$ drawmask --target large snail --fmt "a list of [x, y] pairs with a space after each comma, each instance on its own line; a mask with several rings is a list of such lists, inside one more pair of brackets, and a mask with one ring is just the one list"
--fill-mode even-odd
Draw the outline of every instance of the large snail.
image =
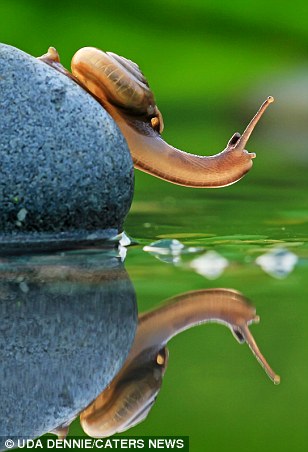
[[60, 64], [59, 56], [56, 50], [50, 46], [47, 54], [43, 55], [40, 59], [71, 78], [92, 94], [96, 98], [115, 120], [126, 139], [136, 168], [172, 183], [189, 187], [206, 188], [222, 187], [230, 185], [238, 181], [250, 170], [255, 153], [249, 153], [244, 149], [255, 126], [270, 103], [274, 100], [271, 96], [267, 98], [242, 134], [236, 133], [232, 136], [224, 150], [218, 154], [211, 156], [200, 156], [187, 153], [179, 150], [166, 143], [161, 136], [163, 129], [163, 120], [147, 81], [138, 67], [134, 62], [110, 52], [104, 52], [96, 48], [86, 47], [77, 51], [72, 60], [72, 74]]
[[[248, 327], [252, 323], [260, 321], [255, 310], [241, 293], [228, 289], [207, 289], [187, 293], [174, 297], [157, 309], [139, 316], [139, 321], [136, 335], [133, 346], [123, 368], [107, 388], [80, 415], [80, 422], [85, 432], [92, 437], [106, 437], [126, 430], [144, 420], [152, 407], [160, 389], [168, 360], [168, 350], [166, 346], [169, 340], [179, 333], [195, 325], [208, 322], [215, 322], [223, 324], [230, 328], [236, 339], [241, 343], [247, 342], [253, 353], [275, 385], [280, 382], [279, 376], [272, 370], [260, 351]], [[64, 427], [62, 431], [58, 429], [56, 433], [62, 435], [67, 433]]]

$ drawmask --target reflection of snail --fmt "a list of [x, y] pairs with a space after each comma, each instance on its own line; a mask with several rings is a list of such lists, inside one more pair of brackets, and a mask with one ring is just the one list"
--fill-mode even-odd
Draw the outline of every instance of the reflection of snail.
[[136, 168], [173, 183], [191, 187], [205, 187], [210, 188], [227, 186], [241, 179], [250, 170], [255, 154], [247, 152], [244, 148], [255, 126], [268, 105], [274, 100], [269, 96], [247, 127], [242, 135], [235, 133], [229, 141], [226, 148], [220, 153], [211, 157], [193, 155], [179, 150], [169, 145], [162, 139], [160, 134], [163, 129], [163, 118], [156, 105], [154, 97], [145, 78], [137, 65], [131, 61], [110, 52], [106, 53], [98, 49], [90, 47], [85, 47], [76, 52], [72, 60], [72, 75], [60, 64], [58, 54], [54, 48], [50, 48], [47, 54], [43, 55], [40, 59], [71, 78], [77, 82], [97, 99], [110, 114], [117, 123], [127, 141]]
[[238, 292], [227, 289], [210, 289], [190, 292], [171, 299], [168, 303], [157, 309], [139, 316], [139, 322], [134, 343], [128, 358], [120, 372], [106, 389], [80, 415], [81, 424], [86, 433], [94, 437], [106, 437], [125, 430], [144, 420], [154, 403], [162, 383], [162, 378], [166, 369], [168, 358], [167, 342], [178, 333], [200, 323], [211, 322], [216, 322], [224, 324], [229, 327], [237, 340], [241, 343], [247, 342], [252, 351], [270, 378], [278, 385], [280, 379], [270, 367], [258, 348], [247, 326], [259, 320], [254, 308], [248, 304], [244, 296]]

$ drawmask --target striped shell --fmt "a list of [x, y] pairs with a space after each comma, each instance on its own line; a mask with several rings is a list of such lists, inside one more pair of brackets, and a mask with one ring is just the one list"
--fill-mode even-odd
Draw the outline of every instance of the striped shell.
[[[146, 79], [136, 63], [132, 61], [111, 52], [104, 52], [98, 49], [90, 47], [86, 47], [77, 51], [72, 60], [72, 72], [79, 80], [82, 76], [82, 81], [88, 88], [91, 92], [91, 81], [99, 86], [100, 93], [104, 92], [105, 100], [122, 110], [127, 114], [141, 117], [144, 116], [151, 121], [153, 128], [161, 132], [163, 128], [163, 124], [162, 117], [156, 105], [154, 97]], [[84, 78], [88, 77], [88, 83]], [[97, 96], [101, 98], [101, 96], [94, 92]]]

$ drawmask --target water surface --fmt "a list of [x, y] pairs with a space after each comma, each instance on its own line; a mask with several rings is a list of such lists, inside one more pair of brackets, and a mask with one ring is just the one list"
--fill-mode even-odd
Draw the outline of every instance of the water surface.
[[[183, 434], [190, 435], [191, 451], [214, 450], [260, 451], [271, 449], [277, 451], [299, 450], [307, 442], [308, 394], [307, 333], [308, 295], [307, 276], [308, 265], [307, 226], [308, 216], [306, 167], [286, 157], [280, 161], [266, 156], [262, 158], [259, 153], [254, 170], [238, 184], [221, 190], [196, 190], [173, 186], [140, 173], [136, 174], [136, 187], [134, 203], [125, 225], [126, 232], [138, 242], [127, 250], [126, 267], [136, 289], [139, 311], [151, 309], [168, 297], [190, 290], [220, 287], [233, 288], [242, 292], [254, 303], [261, 318], [261, 323], [250, 328], [270, 363], [281, 377], [281, 385], [274, 386], [259, 367], [246, 346], [240, 346], [233, 339], [228, 330], [218, 325], [204, 325], [190, 330], [171, 340], [169, 364], [157, 402], [146, 421], [128, 432], [133, 435], [161, 435]], [[143, 248], [154, 242], [153, 247], [168, 247], [166, 252], [151, 253]], [[72, 431], [79, 431], [76, 423]]]

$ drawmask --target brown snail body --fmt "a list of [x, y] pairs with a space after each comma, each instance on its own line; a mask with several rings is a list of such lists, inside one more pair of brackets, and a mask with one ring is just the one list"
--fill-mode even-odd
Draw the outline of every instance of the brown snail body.
[[266, 109], [273, 100], [271, 96], [267, 98], [249, 124], [242, 135], [235, 133], [229, 141], [226, 148], [218, 154], [211, 156], [199, 156], [184, 152], [166, 143], [161, 136], [163, 129], [163, 120], [152, 93], [145, 78], [137, 65], [131, 61], [110, 52], [105, 52], [92, 47], [86, 47], [77, 51], [72, 60], [72, 74], [60, 65], [58, 53], [52, 47], [41, 59], [77, 82], [97, 99], [115, 120], [126, 139], [136, 168], [170, 182], [180, 185], [199, 188], [211, 188], [228, 186], [238, 181], [250, 170], [255, 154], [246, 151], [245, 146], [255, 126]]
[[135, 341], [128, 357], [122, 369], [111, 383], [80, 415], [80, 422], [85, 432], [94, 437], [106, 437], [126, 430], [144, 420], [154, 403], [160, 389], [168, 361], [168, 352], [166, 345], [171, 338], [183, 331], [193, 326], [209, 322], [215, 322], [223, 324], [230, 328], [236, 339], [241, 343], [247, 342], [253, 353], [273, 382], [278, 385], [280, 379], [270, 367], [260, 351], [248, 327], [252, 323], [258, 322], [259, 318], [254, 309], [243, 295], [233, 290], [227, 289], [209, 289], [190, 292], [174, 297], [157, 309], [139, 316], [139, 321]]

